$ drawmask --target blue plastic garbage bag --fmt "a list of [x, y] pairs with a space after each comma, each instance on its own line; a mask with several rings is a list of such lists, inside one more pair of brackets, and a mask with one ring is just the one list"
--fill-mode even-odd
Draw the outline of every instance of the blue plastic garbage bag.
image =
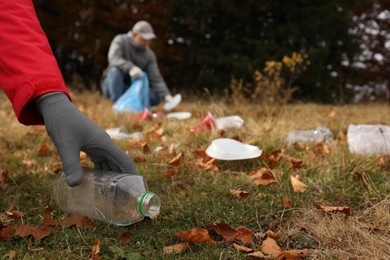
[[113, 105], [113, 109], [118, 112], [137, 112], [135, 113], [141, 112], [146, 108], [150, 110], [149, 86], [149, 84], [147, 76], [144, 72], [141, 78], [136, 79], [132, 79], [132, 82], [129, 88]]

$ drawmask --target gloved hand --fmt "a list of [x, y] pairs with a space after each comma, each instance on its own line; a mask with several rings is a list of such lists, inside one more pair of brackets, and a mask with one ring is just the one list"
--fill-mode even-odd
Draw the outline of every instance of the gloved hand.
[[134, 78], [137, 79], [141, 77], [142, 77], [143, 72], [142, 71], [139, 67], [135, 66], [131, 68], [129, 72], [129, 75]]
[[79, 110], [68, 98], [64, 93], [58, 92], [53, 92], [40, 96], [37, 100], [38, 109], [43, 116], [47, 132], [56, 147], [61, 158], [67, 184], [72, 187], [80, 184], [83, 180], [82, 167], [80, 164], [80, 151], [84, 151], [90, 157], [95, 169], [107, 170], [121, 173], [138, 174], [136, 169], [131, 159], [123, 150], [113, 143], [108, 134], [83, 114]]

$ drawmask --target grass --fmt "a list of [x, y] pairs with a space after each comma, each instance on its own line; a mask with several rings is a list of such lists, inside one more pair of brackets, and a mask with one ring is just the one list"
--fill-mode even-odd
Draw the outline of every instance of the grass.
[[[73, 93], [75, 104], [88, 116], [105, 129], [122, 126], [129, 132], [146, 131], [158, 122], [162, 124], [163, 136], [148, 141], [149, 148], [153, 151], [155, 147], [179, 144], [176, 152], [184, 152], [184, 157], [177, 169], [177, 174], [170, 178], [163, 177], [170, 158], [163, 158], [151, 153], [144, 153], [133, 147], [129, 141], [115, 141], [136, 160], [137, 169], [148, 181], [149, 188], [161, 196], [162, 210], [157, 220], [147, 220], [128, 227], [118, 227], [97, 221], [97, 228], [68, 228], [57, 226], [48, 237], [41, 240], [15, 236], [9, 240], [0, 242], [0, 259], [6, 258], [11, 249], [16, 251], [17, 259], [86, 259], [90, 255], [95, 239], [100, 239], [100, 254], [103, 259], [247, 259], [246, 255], [226, 245], [219, 240], [216, 248], [197, 243], [181, 254], [163, 254], [163, 247], [183, 242], [175, 233], [213, 223], [225, 222], [234, 228], [243, 226], [255, 233], [264, 233], [274, 219], [279, 223], [276, 228], [281, 234], [278, 244], [284, 249], [311, 249], [310, 259], [345, 259], [353, 257], [361, 259], [387, 259], [390, 255], [390, 164], [387, 156], [362, 156], [349, 153], [345, 136], [349, 124], [390, 124], [390, 106], [380, 104], [335, 106], [311, 104], [299, 104], [280, 106], [265, 106], [253, 104], [241, 104], [236, 107], [212, 97], [202, 101], [187, 98], [177, 110], [192, 112], [193, 118], [181, 121], [162, 119], [136, 124], [125, 114], [115, 114], [111, 108], [112, 103], [95, 92]], [[23, 223], [36, 227], [42, 221], [44, 205], [50, 204], [55, 218], [61, 221], [68, 215], [58, 209], [51, 198], [51, 184], [61, 166], [60, 158], [42, 126], [27, 127], [19, 124], [5, 95], [0, 93], [0, 170], [7, 171], [9, 176], [5, 188], [0, 189], [0, 221], [11, 226], [16, 224], [6, 216], [7, 211], [18, 210], [24, 212]], [[257, 187], [248, 177], [250, 172], [261, 168], [267, 161], [263, 159], [254, 159], [243, 161], [221, 161], [217, 163], [220, 173], [197, 169], [193, 151], [206, 149], [212, 140], [221, 136], [221, 132], [213, 130], [198, 134], [189, 134], [189, 128], [198, 124], [208, 110], [216, 117], [239, 115], [246, 121], [241, 129], [228, 130], [223, 133], [224, 137], [239, 138], [242, 142], [258, 146], [267, 153], [283, 148], [285, 153], [303, 161], [303, 167], [293, 170], [289, 161], [280, 160], [274, 168], [279, 183]], [[332, 131], [335, 139], [328, 144], [331, 153], [315, 153], [313, 144], [300, 148], [286, 146], [286, 135], [289, 130], [314, 128], [327, 125]], [[316, 204], [351, 207], [351, 216], [347, 218], [342, 214], [324, 215], [315, 209]], [[303, 193], [294, 192], [288, 176], [297, 174], [309, 188]], [[243, 202], [232, 196], [229, 189], [240, 189], [250, 193], [249, 199]], [[126, 231], [130, 231], [134, 236], [130, 244], [122, 245], [116, 239]], [[281, 203], [281, 195], [291, 200], [294, 206], [288, 210]], [[368, 185], [362, 185], [354, 173], [363, 172]], [[258, 251], [260, 245], [260, 239], [255, 239], [251, 247]], [[43, 156], [39, 151], [44, 144], [49, 148]], [[161, 107], [156, 107], [153, 111], [163, 111]], [[360, 223], [368, 224], [375, 228], [368, 228]]]

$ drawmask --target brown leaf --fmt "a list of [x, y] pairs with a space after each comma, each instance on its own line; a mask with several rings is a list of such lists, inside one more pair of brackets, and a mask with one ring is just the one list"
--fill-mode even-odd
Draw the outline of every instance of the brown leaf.
[[273, 231], [276, 230], [277, 226], [280, 224], [280, 220], [278, 219], [274, 219], [267, 224], [269, 229]]
[[241, 252], [250, 253], [254, 251], [252, 248], [250, 248], [236, 244], [237, 243], [233, 243], [233, 247], [239, 252]]
[[267, 257], [260, 251], [255, 251], [255, 252], [247, 254], [247, 256], [251, 257], [253, 259], [267, 259]]
[[46, 205], [44, 211], [44, 217], [41, 224], [42, 227], [57, 226], [59, 224], [57, 220], [53, 218], [52, 219], [51, 213], [51, 209], [50, 205]]
[[164, 173], [164, 177], [169, 178], [173, 176], [177, 173], [177, 170], [175, 169], [169, 169]]
[[9, 250], [7, 254], [8, 256], [8, 260], [12, 260], [16, 258], [17, 252], [14, 250], [10, 250], [10, 252]]
[[148, 145], [147, 140], [141, 140], [131, 141], [130, 139], [130, 143], [129, 145], [130, 147], [139, 149], [145, 154], [150, 153], [151, 151]]
[[290, 177], [291, 184], [295, 192], [304, 192], [307, 188], [308, 186], [299, 180], [300, 178], [300, 176], [299, 175], [293, 176], [292, 174]]
[[300, 169], [303, 165], [303, 161], [300, 159], [292, 157], [282, 152], [280, 155], [280, 157], [292, 163], [292, 169]]
[[0, 223], [0, 241], [4, 241], [9, 239], [13, 236], [15, 232], [15, 228], [6, 225], [1, 222]]
[[128, 244], [133, 238], [134, 237], [132, 233], [128, 231], [123, 233], [122, 233], [118, 239], [118, 242], [123, 245]]
[[78, 214], [72, 213], [66, 217], [63, 222], [63, 225], [66, 227], [70, 227], [75, 226], [83, 228], [87, 228], [92, 227], [92, 228], [96, 227], [96, 224], [92, 219], [85, 216], [82, 216]]
[[239, 227], [235, 229], [233, 228], [229, 225], [225, 223], [215, 223], [211, 224], [208, 224], [206, 227], [207, 229], [216, 233], [222, 236], [224, 240], [230, 243], [234, 240], [240, 241], [244, 243], [245, 244], [251, 244], [252, 240], [253, 232], [249, 230], [244, 227]]
[[184, 157], [184, 155], [182, 151], [181, 153], [180, 153], [175, 157], [168, 162], [169, 165], [174, 166], [178, 166]]
[[174, 253], [178, 254], [186, 250], [189, 246], [190, 245], [186, 242], [182, 242], [184, 243], [181, 243], [169, 246], [165, 246], [163, 249], [164, 254], [169, 254]]
[[279, 260], [290, 260], [288, 259], [294, 260], [303, 259], [303, 257], [307, 257], [310, 256], [310, 252], [308, 249], [304, 249], [302, 250], [288, 250], [284, 251], [277, 256], [276, 259]]
[[161, 128], [161, 123], [157, 123], [152, 127], [147, 130], [146, 131], [146, 136], [150, 139], [156, 139], [162, 136], [162, 135], [164, 131], [162, 127]]
[[288, 208], [288, 209], [293, 207], [292, 201], [289, 199], [283, 196], [279, 197], [281, 198], [281, 201], [284, 208]]
[[350, 215], [350, 208], [346, 206], [327, 206], [318, 204], [317, 206], [316, 204], [316, 208], [321, 211], [329, 214], [340, 213], [342, 213], [348, 216]]
[[5, 189], [6, 185], [6, 182], [8, 178], [8, 172], [6, 170], [0, 169], [0, 189]]
[[195, 163], [198, 169], [203, 169], [209, 171], [211, 171], [215, 173], [219, 173], [219, 170], [217, 166], [213, 163], [217, 161], [215, 158], [212, 158], [206, 162], [204, 162], [204, 159], [200, 158], [195, 161]]
[[145, 155], [138, 155], [140, 156], [135, 156], [133, 157], [133, 161], [139, 163], [147, 162], [147, 157], [146, 159]]
[[268, 237], [273, 239], [276, 240], [280, 239], [280, 237], [281, 237], [279, 232], [275, 232], [271, 230], [267, 230], [266, 234], [267, 236]]
[[24, 213], [20, 211], [15, 210], [13, 211], [6, 211], [6, 214], [7, 216], [17, 220], [20, 220], [24, 215]]
[[31, 235], [37, 240], [41, 240], [41, 239], [46, 237], [51, 233], [52, 229], [53, 228], [48, 227], [38, 228], [29, 226], [24, 224], [20, 222], [21, 223], [17, 223], [16, 227], [15, 234], [16, 235], [20, 237], [30, 236]]
[[230, 193], [237, 198], [243, 201], [247, 200], [249, 197], [250, 193], [246, 191], [245, 191], [230, 189]]
[[329, 145], [328, 145], [324, 143], [319, 143], [314, 147], [314, 151], [316, 155], [326, 155], [330, 154], [330, 149]]
[[282, 254], [282, 250], [277, 243], [273, 238], [267, 237], [262, 243], [260, 249], [264, 254], [270, 255], [273, 257], [277, 257], [281, 252]]
[[252, 171], [249, 175], [250, 178], [257, 186], [262, 185], [267, 185], [278, 182], [277, 181], [277, 180], [272, 172], [266, 167], [262, 167], [260, 170]]
[[209, 234], [207, 230], [203, 228], [195, 228], [187, 230], [174, 234], [178, 237], [190, 242], [197, 243], [206, 243], [214, 247], [216, 246], [216, 242], [210, 238]]
[[39, 150], [39, 155], [43, 157], [43, 156], [47, 156], [48, 154], [48, 146], [45, 144], [43, 144]]
[[94, 243], [90, 256], [89, 255], [88, 260], [99, 260], [101, 259], [100, 252], [100, 240], [95, 238]]
[[233, 241], [236, 237], [238, 234], [237, 230], [233, 229], [229, 224], [225, 223], [214, 223], [206, 225], [206, 228], [211, 231], [213, 231], [217, 234], [222, 236], [225, 240], [229, 241]]
[[251, 244], [252, 242], [252, 240], [253, 232], [249, 230], [244, 227], [239, 227], [235, 229], [238, 231], [238, 235], [236, 236], [235, 240], [238, 240], [244, 243], [245, 244]]
[[365, 173], [363, 172], [364, 173], [360, 172], [355, 172], [353, 175], [358, 178], [362, 185], [366, 187], [368, 187], [368, 184], [364, 176], [365, 176]]

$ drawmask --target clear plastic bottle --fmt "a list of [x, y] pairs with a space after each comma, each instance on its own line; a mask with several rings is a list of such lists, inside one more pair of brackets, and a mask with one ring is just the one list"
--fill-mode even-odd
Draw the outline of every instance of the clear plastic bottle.
[[158, 195], [148, 190], [146, 181], [142, 176], [138, 175], [120, 174], [112, 172], [84, 168], [84, 177], [83, 181], [79, 186], [71, 187], [66, 184], [64, 173], [58, 176], [53, 185], [53, 197], [57, 205], [66, 212], [75, 213], [97, 219], [120, 226], [126, 226], [141, 221], [145, 216], [150, 217], [158, 216], [161, 203]]
[[296, 142], [301, 143], [305, 143], [309, 142], [318, 143], [329, 141], [332, 137], [332, 133], [330, 129], [325, 127], [319, 127], [319, 128], [308, 130], [293, 130], [288, 133], [287, 137], [287, 141], [289, 145], [290, 145]]

